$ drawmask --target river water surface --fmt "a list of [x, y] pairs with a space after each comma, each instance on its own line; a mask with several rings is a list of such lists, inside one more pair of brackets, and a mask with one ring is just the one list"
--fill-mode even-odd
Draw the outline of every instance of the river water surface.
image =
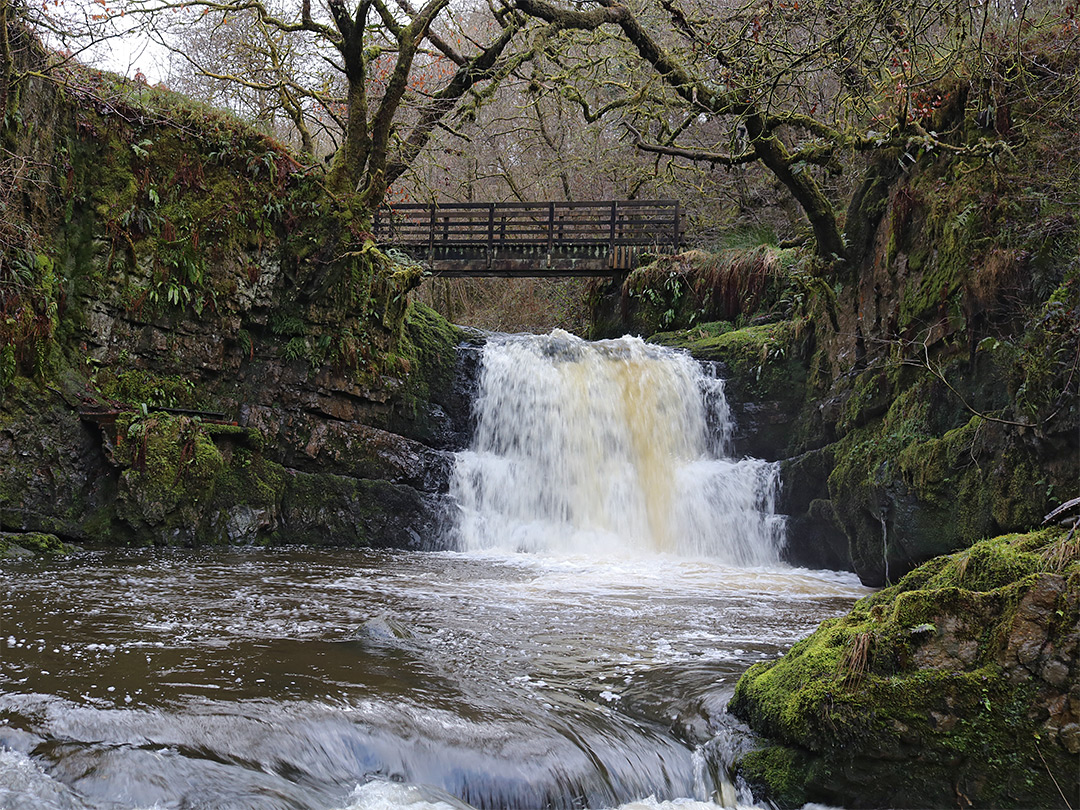
[[757, 660], [773, 657], [830, 615], [844, 611], [863, 590], [847, 575], [779, 568], [749, 569], [662, 555], [599, 559], [573, 555], [373, 552], [332, 550], [149, 551], [78, 554], [68, 560], [3, 562], [0, 808], [300, 808], [479, 807], [614, 807], [634, 801], [736, 801], [724, 767], [744, 735], [723, 710], [740, 672]]

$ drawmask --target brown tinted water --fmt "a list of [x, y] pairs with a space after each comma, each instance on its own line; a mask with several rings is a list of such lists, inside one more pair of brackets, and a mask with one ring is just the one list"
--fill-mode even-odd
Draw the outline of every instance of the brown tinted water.
[[614, 807], [638, 800], [753, 801], [730, 784], [725, 765], [747, 736], [723, 711], [739, 674], [753, 662], [775, 656], [828, 616], [844, 611], [863, 590], [850, 576], [782, 568], [739, 569], [708, 561], [653, 555], [599, 558], [569, 555], [484, 554], [235, 549], [82, 553], [60, 560], [4, 560], [0, 647], [0, 808], [307, 808], [444, 807]]

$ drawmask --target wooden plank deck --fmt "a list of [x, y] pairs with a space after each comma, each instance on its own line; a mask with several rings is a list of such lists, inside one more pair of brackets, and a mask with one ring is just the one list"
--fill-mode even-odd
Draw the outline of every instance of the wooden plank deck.
[[374, 220], [374, 233], [380, 244], [400, 249], [427, 265], [433, 273], [445, 277], [496, 276], [582, 276], [619, 275], [633, 268], [643, 252], [677, 252], [681, 237], [678, 201], [606, 201], [588, 202], [406, 204], [380, 210]]

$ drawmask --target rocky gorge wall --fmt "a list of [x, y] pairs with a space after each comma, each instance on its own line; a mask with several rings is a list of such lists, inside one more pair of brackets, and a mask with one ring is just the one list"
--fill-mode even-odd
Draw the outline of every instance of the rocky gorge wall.
[[658, 260], [594, 300], [599, 332], [637, 331], [721, 367], [737, 424], [736, 451], [781, 462], [783, 487], [777, 510], [788, 515], [787, 557], [796, 564], [851, 569], [869, 586], [886, 586], [773, 661], [758, 663], [743, 675], [728, 709], [761, 736], [757, 749], [740, 757], [735, 770], [759, 798], [789, 809], [813, 802], [842, 807], [1070, 808], [1080, 805], [1080, 614], [1078, 608], [1080, 549], [1080, 211], [1075, 158], [1075, 92], [1060, 94], [1062, 73], [1024, 74], [1022, 103], [1036, 105], [1040, 122], [1002, 160], [976, 165], [937, 154], [866, 169], [877, 189], [848, 213], [866, 215], [853, 231], [867, 248], [860, 261], [826, 268], [800, 250], [772, 245], [718, 255], [690, 253]]
[[428, 309], [408, 305], [408, 291], [419, 282], [420, 270], [392, 265], [355, 221], [324, 202], [317, 174], [298, 165], [281, 145], [223, 114], [166, 92], [81, 69], [58, 81], [28, 76], [6, 102], [4, 147], [28, 166], [5, 199], [5, 215], [20, 226], [4, 245], [4, 318], [0, 345], [0, 531], [53, 533], [66, 541], [117, 544], [295, 541], [421, 547], [437, 542], [450, 465], [448, 451], [464, 445], [469, 405], [454, 388], [460, 333]]

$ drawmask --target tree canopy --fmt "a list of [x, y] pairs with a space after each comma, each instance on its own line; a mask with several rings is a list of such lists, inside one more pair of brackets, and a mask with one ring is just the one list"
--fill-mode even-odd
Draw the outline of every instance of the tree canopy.
[[[622, 43], [621, 55], [599, 58], [595, 48], [550, 53], [549, 66], [562, 77], [561, 93], [579, 104], [585, 119], [618, 117], [640, 150], [708, 166], [764, 165], [793, 195], [809, 219], [820, 256], [829, 260], [849, 258], [854, 235], [845, 232], [841, 210], [825, 189], [828, 176], [841, 171], [843, 160], [857, 154], [887, 155], [900, 164], [929, 149], [969, 158], [990, 158], [1008, 147], [1008, 129], [995, 110], [995, 80], [1003, 74], [1035, 67], [1023, 44], [1043, 35], [1060, 33], [1075, 42], [1075, 32], [1061, 26], [1070, 11], [1031, 3], [973, 4], [959, 0], [881, 0], [840, 4], [826, 0], [783, 0], [715, 2], [664, 0], [633, 5], [607, 0], [569, 5], [547, 0], [515, 0], [515, 8], [561, 28]], [[651, 68], [646, 75], [625, 66], [627, 59]], [[970, 100], [979, 112], [975, 122], [964, 117]]]
[[[828, 262], [857, 259], [869, 230], [865, 219], [882, 179], [928, 151], [985, 161], [1023, 142], [1023, 133], [1000, 103], [1000, 84], [1040, 65], [1027, 44], [1050, 37], [1076, 46], [1075, 9], [1049, 0], [973, 3], [962, 0], [739, 0], [582, 0], [496, 0], [459, 6], [447, 0], [357, 0], [302, 1], [297, 8], [274, 0], [114, 0], [94, 0], [99, 12], [61, 21], [45, 12], [36, 15], [46, 29], [91, 40], [134, 25], [171, 49], [187, 70], [185, 89], [218, 88], [206, 94], [264, 122], [288, 127], [310, 162], [327, 152], [325, 187], [363, 217], [382, 203], [392, 185], [420, 160], [436, 135], [460, 139], [458, 153], [471, 148], [459, 127], [480, 115], [491, 166], [443, 169], [463, 178], [458, 195], [472, 194], [471, 175], [499, 174], [519, 198], [532, 183], [570, 198], [576, 193], [565, 167], [568, 154], [588, 155], [588, 143], [626, 142], [655, 160], [701, 172], [761, 165], [790, 193], [807, 217], [819, 256]], [[650, 185], [647, 164], [617, 173], [630, 193]], [[538, 155], [548, 153], [548, 169], [536, 169]], [[3, 13], [25, 8], [3, 0]], [[434, 160], [416, 176], [432, 176]], [[568, 122], [567, 111], [580, 112], [578, 123]], [[484, 119], [484, 107], [503, 106]]]

